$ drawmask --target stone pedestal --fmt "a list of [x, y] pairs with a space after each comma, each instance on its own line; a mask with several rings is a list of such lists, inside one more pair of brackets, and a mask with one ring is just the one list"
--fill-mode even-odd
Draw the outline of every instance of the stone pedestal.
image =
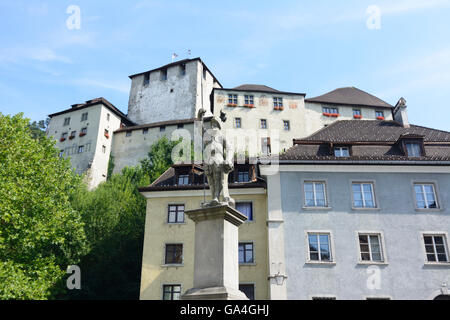
[[239, 291], [238, 235], [238, 227], [248, 218], [235, 209], [227, 205], [216, 206], [187, 211], [185, 213], [189, 218], [195, 222], [195, 246], [194, 269], [194, 288], [187, 290], [182, 297], [183, 300], [248, 300], [243, 292]]

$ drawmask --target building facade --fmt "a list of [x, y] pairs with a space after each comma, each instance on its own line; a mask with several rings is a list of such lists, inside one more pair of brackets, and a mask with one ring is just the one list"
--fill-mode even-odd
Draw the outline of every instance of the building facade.
[[[271, 299], [419, 299], [450, 298], [447, 288], [450, 278], [449, 234], [450, 230], [450, 133], [393, 121], [338, 121], [309, 137], [295, 141], [295, 145], [280, 157], [279, 173], [267, 175], [268, 199], [268, 220], [269, 266], [281, 266], [281, 273], [288, 277], [281, 286], [271, 285]], [[401, 113], [403, 106], [400, 102], [396, 110]], [[262, 165], [261, 170], [263, 176], [266, 170]]]
[[[202, 168], [194, 165], [175, 165], [148, 187], [140, 188], [140, 192], [147, 198], [147, 208], [142, 266], [140, 299], [147, 300], [177, 299], [187, 290], [193, 287], [194, 269], [194, 261], [195, 223], [184, 216], [184, 211], [200, 208], [209, 192], [208, 187], [204, 189]], [[235, 170], [229, 176], [230, 195], [236, 200], [236, 208], [247, 216], [248, 220], [239, 228], [239, 281], [240, 289], [245, 292], [250, 299], [268, 299], [269, 293], [267, 279], [267, 247], [266, 224], [266, 186], [263, 180], [257, 178], [256, 166], [248, 164], [235, 164]]]

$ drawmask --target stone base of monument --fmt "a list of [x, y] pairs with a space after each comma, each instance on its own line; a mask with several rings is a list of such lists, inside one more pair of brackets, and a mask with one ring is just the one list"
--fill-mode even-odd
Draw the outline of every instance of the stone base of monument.
[[182, 297], [183, 300], [248, 300], [244, 293], [239, 290], [238, 237], [238, 227], [248, 218], [235, 209], [225, 204], [221, 204], [216, 206], [205, 206], [199, 209], [184, 212], [189, 218], [195, 222], [195, 245], [194, 268], [194, 288], [187, 290]]
[[239, 290], [223, 287], [212, 287], [208, 288], [203, 288], [199, 289], [195, 288], [188, 290], [182, 297], [183, 300], [248, 300], [247, 296], [243, 292]]

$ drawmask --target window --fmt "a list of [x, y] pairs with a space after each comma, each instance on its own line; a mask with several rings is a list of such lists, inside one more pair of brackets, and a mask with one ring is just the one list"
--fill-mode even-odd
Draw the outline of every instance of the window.
[[290, 121], [286, 120], [283, 121], [284, 130], [289, 131], [290, 129]]
[[353, 199], [353, 206], [356, 208], [375, 208], [375, 201], [374, 197], [373, 184], [371, 183], [352, 183]]
[[267, 138], [263, 138], [261, 139], [262, 153], [264, 155], [270, 155], [271, 153], [271, 148], [270, 139], [268, 136]]
[[239, 264], [253, 263], [254, 262], [253, 247], [253, 243], [239, 243]]
[[384, 112], [382, 111], [375, 111], [375, 115], [378, 120], [384, 120]]
[[206, 79], [206, 68], [203, 68], [203, 79], [207, 80]]
[[165, 255], [165, 264], [182, 264], [182, 259], [183, 245], [181, 244], [166, 244]]
[[64, 153], [64, 150], [60, 150], [59, 157], [62, 157]]
[[326, 204], [325, 183], [323, 182], [305, 182], [304, 184], [305, 202], [305, 206], [308, 207], [324, 207], [328, 204]]
[[110, 119], [110, 115], [111, 114], [107, 113], [107, 121], [111, 120]]
[[148, 134], [149, 129], [148, 128], [144, 128], [143, 130], [143, 134]]
[[254, 103], [254, 96], [252, 95], [244, 95], [244, 104], [247, 105], [253, 105]]
[[242, 127], [241, 118], [235, 118], [235, 128], [240, 128]]
[[144, 76], [143, 85], [145, 86], [149, 85], [150, 81], [150, 73], [145, 73]]
[[277, 109], [281, 107], [283, 107], [283, 99], [280, 97], [273, 97], [273, 100], [274, 108]]
[[330, 234], [324, 233], [308, 233], [309, 251], [309, 261], [319, 261], [330, 262], [332, 261], [330, 243]]
[[75, 138], [76, 134], [76, 131], [71, 131], [71, 133], [69, 137], [69, 139], [71, 139]]
[[84, 146], [79, 146], [78, 149], [78, 153], [83, 153], [84, 151]]
[[416, 207], [419, 209], [425, 209], [438, 208], [435, 189], [434, 184], [428, 183], [430, 184], [422, 184], [416, 183], [414, 184], [414, 188], [416, 199]]
[[338, 108], [323, 107], [323, 114], [327, 116], [334, 115], [340, 114], [339, 113], [339, 112]]
[[169, 205], [168, 210], [168, 223], [183, 223], [184, 221], [184, 212], [185, 208], [184, 205]]
[[250, 300], [254, 300], [255, 298], [255, 291], [254, 284], [239, 284], [239, 290], [243, 292], [247, 297]]
[[178, 124], [177, 127], [177, 129], [183, 129], [184, 128], [184, 124]]
[[106, 128], [104, 131], [104, 136], [109, 139], [109, 132]]
[[167, 80], [167, 69], [163, 69], [162, 71], [161, 69], [161, 80]]
[[182, 174], [184, 175], [179, 175], [178, 178], [178, 185], [188, 185], [189, 183], [189, 175], [187, 174]]
[[67, 132], [63, 133], [62, 133], [61, 137], [62, 139], [66, 139], [68, 134]]
[[132, 131], [126, 131], [126, 137], [130, 137], [132, 135]]
[[239, 104], [238, 103], [237, 95], [235, 94], [229, 94], [228, 97], [228, 104], [235, 105]]
[[104, 145], [102, 145], [102, 152], [105, 153], [106, 153], [106, 146]]
[[86, 121], [88, 118], [88, 113], [83, 113], [81, 119], [81, 121]]
[[428, 263], [429, 262], [449, 262], [448, 253], [448, 249], [446, 241], [446, 237], [443, 235], [423, 235], [424, 240], [425, 250]]
[[163, 285], [163, 300], [180, 300], [181, 292], [181, 285], [177, 285], [179, 284], [175, 285]]
[[160, 126], [160, 132], [165, 132], [166, 126]]
[[381, 238], [381, 234], [359, 234], [358, 237], [359, 237], [360, 257], [360, 261], [365, 261], [382, 262], [384, 261], [382, 249]]
[[353, 109], [353, 115], [356, 116], [361, 116], [361, 110], [359, 109]]
[[238, 181], [236, 182], [249, 182], [249, 172], [247, 171], [239, 171], [238, 174]]
[[348, 157], [350, 156], [349, 147], [335, 147], [334, 149], [334, 153], [335, 157]]
[[263, 129], [267, 129], [267, 123], [266, 119], [261, 119], [260, 122], [260, 128]]
[[87, 127], [83, 128], [82, 128], [80, 133], [85, 135], [86, 133], [87, 135]]
[[186, 64], [181, 64], [180, 67], [180, 75], [182, 76], [186, 75]]
[[406, 142], [405, 145], [406, 145], [407, 155], [410, 157], [419, 157], [422, 155], [421, 148], [420, 144], [416, 142]]
[[252, 202], [237, 202], [235, 206], [236, 206], [236, 210], [237, 210], [246, 216], [248, 220], [246, 221], [253, 221], [253, 217]]
[[64, 118], [64, 126], [66, 126], [70, 124], [70, 117], [66, 118]]

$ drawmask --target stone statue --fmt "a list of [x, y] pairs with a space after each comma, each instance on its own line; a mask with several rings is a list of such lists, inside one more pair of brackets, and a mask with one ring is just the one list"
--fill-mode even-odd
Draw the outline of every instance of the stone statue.
[[[235, 205], [235, 201], [230, 197], [228, 187], [228, 174], [234, 169], [233, 160], [233, 155], [230, 145], [227, 143], [224, 132], [222, 130], [223, 124], [226, 120], [225, 113], [221, 112], [220, 118], [215, 116], [212, 117], [210, 121], [210, 128], [203, 122], [203, 149], [204, 169], [208, 182], [211, 193], [211, 201], [204, 206], [213, 206], [227, 204], [233, 208]], [[198, 113], [198, 118], [202, 120], [206, 110], [200, 109]]]

